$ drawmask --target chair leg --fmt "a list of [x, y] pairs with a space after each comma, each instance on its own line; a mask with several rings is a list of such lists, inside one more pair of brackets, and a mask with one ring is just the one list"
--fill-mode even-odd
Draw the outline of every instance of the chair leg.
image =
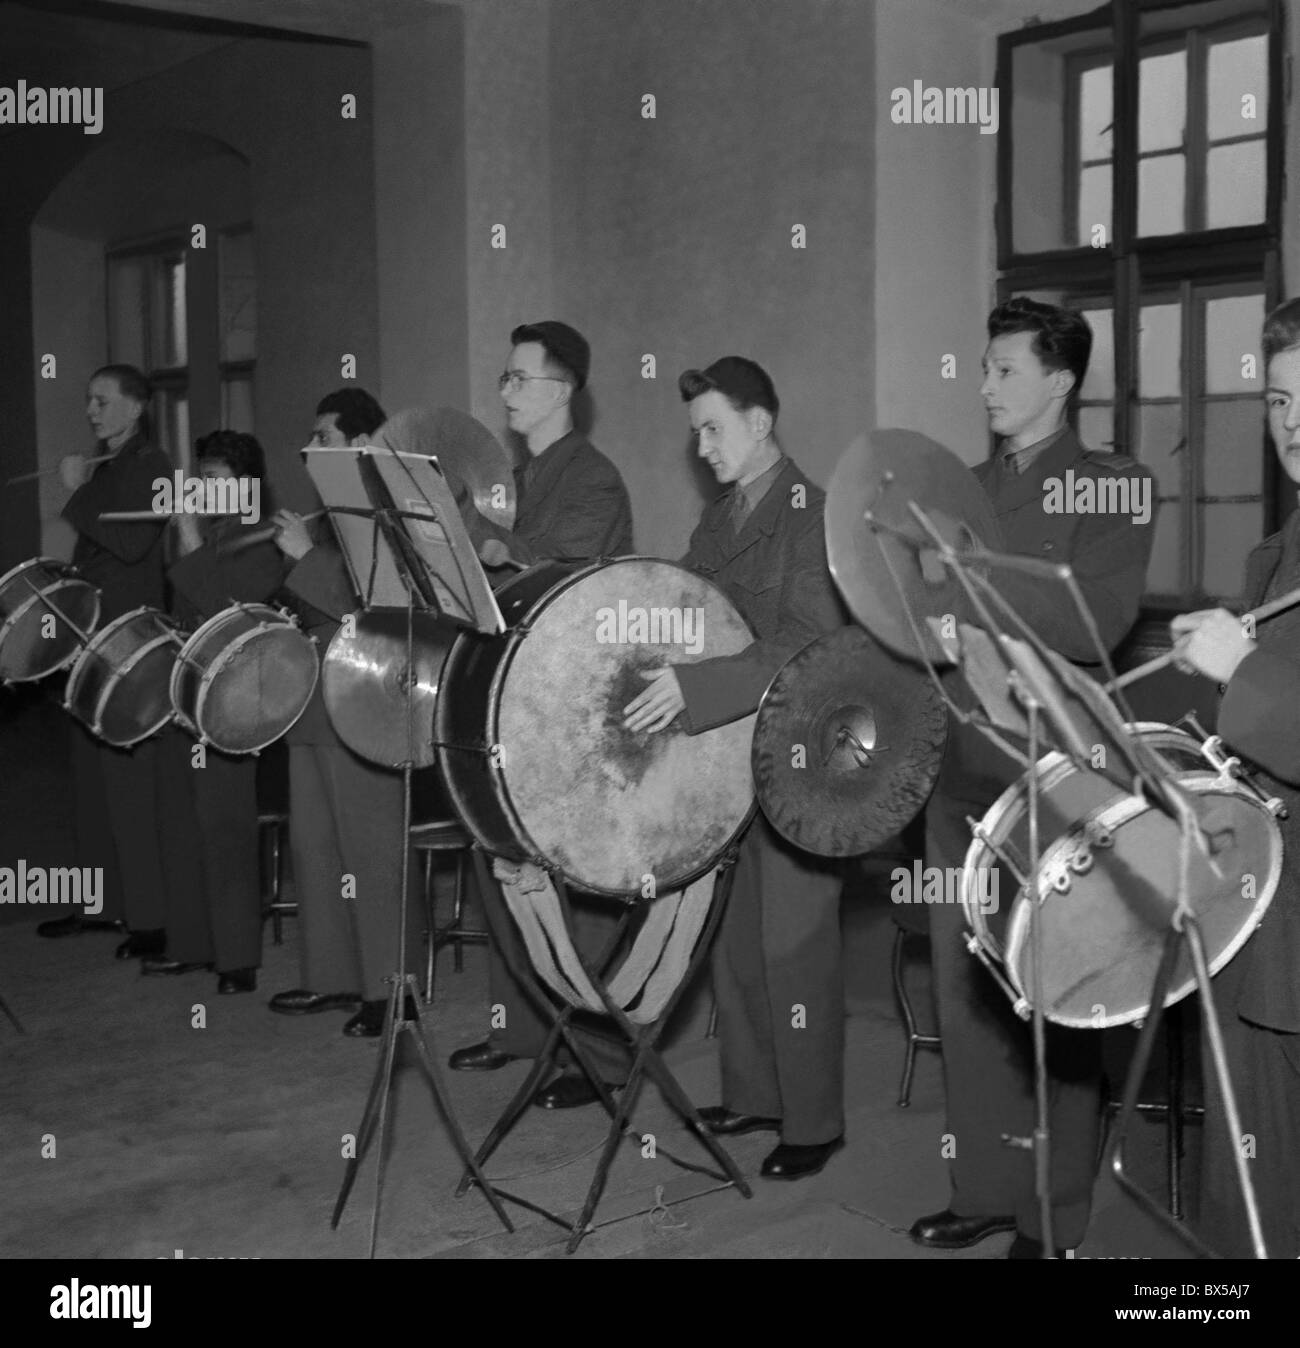
[[461, 935], [462, 929], [462, 919], [465, 853], [462, 851], [457, 853], [454, 887], [453, 920], [454, 972], [463, 973], [464, 940]]
[[716, 994], [712, 998], [710, 1014], [706, 1034], [706, 1039], [713, 1039], [717, 1037], [718, 1010], [718, 1004]]
[[1182, 1220], [1182, 1164], [1184, 1141], [1184, 1052], [1182, 1019], [1179, 1006], [1165, 1011], [1167, 1090], [1166, 1133], [1169, 1210], [1172, 1217]]

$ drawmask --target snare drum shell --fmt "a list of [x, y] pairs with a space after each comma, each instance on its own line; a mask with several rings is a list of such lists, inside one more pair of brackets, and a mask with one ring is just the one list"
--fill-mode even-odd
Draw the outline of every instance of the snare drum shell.
[[[172, 621], [158, 610], [142, 607], [112, 620], [91, 639], [73, 664], [65, 689], [64, 708], [81, 720], [94, 735], [117, 747], [127, 748], [158, 732], [173, 716], [168, 690], [171, 672], [182, 641]], [[125, 677], [135, 675], [129, 690], [122, 685]]]

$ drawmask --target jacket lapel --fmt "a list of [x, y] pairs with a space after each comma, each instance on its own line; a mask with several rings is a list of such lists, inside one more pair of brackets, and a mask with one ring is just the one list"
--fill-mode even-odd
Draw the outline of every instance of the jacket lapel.
[[758, 505], [746, 519], [738, 535], [732, 532], [730, 522], [737, 485], [719, 496], [708, 509], [704, 523], [711, 533], [721, 566], [733, 560], [773, 533], [781, 517], [783, 500], [789, 489], [789, 482], [797, 473], [793, 461], [788, 458]]
[[1006, 514], [1034, 501], [1041, 503], [1044, 497], [1044, 484], [1048, 478], [1055, 477], [1064, 481], [1065, 471], [1079, 458], [1081, 447], [1074, 431], [1067, 427], [1060, 439], [1037, 457], [1024, 473], [1012, 477], [991, 468], [987, 485], [991, 485], [1001, 477], [1001, 491], [995, 498], [995, 510], [998, 515]]

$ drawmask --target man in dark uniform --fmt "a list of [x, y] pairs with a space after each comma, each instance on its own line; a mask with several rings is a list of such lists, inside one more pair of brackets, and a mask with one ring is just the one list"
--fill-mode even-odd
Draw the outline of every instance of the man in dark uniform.
[[[155, 478], [170, 478], [173, 468], [167, 456], [150, 442], [148, 416], [151, 389], [145, 376], [132, 366], [112, 365], [96, 370], [88, 386], [87, 416], [100, 452], [114, 457], [93, 467], [80, 455], [70, 455], [59, 464], [63, 482], [73, 493], [62, 514], [79, 533], [72, 560], [85, 579], [101, 589], [100, 627], [140, 606], [164, 609], [164, 518], [156, 522], [103, 522], [101, 512], [152, 509]], [[156, 743], [151, 740], [125, 750], [97, 741], [79, 721], [72, 717], [72, 765], [74, 796], [74, 827], [79, 866], [103, 867], [107, 881], [104, 907], [97, 921], [72, 917], [39, 924], [39, 935], [51, 937], [125, 923], [130, 935], [116, 948], [119, 959], [161, 952], [164, 940], [166, 894], [156, 818]]]
[[[780, 1133], [780, 1143], [762, 1162], [763, 1177], [793, 1180], [819, 1172], [843, 1142], [844, 999], [839, 912], [842, 877], [835, 863], [803, 853], [779, 837], [759, 812], [747, 833], [738, 857], [732, 893], [711, 958], [721, 1044], [722, 1104], [699, 1111], [711, 1131], [726, 1135], [766, 1130]], [[736, 655], [665, 668], [625, 710], [628, 729], [659, 732], [680, 715], [689, 734], [703, 731], [755, 712], [772, 677], [805, 645], [846, 622], [827, 564], [823, 527], [824, 494], [783, 453], [773, 431], [780, 406], [770, 377], [753, 361], [729, 355], [702, 371], [687, 370], [678, 381], [699, 449], [720, 483], [732, 486], [705, 509], [682, 564], [720, 585], [754, 629], [758, 639]]]
[[[1300, 607], [1292, 607], [1250, 631], [1223, 608], [1179, 616], [1171, 624], [1181, 652], [1180, 665], [1218, 681], [1224, 694], [1216, 727], [1230, 748], [1252, 761], [1258, 786], [1284, 800], [1282, 873], [1270, 907], [1243, 950], [1215, 977], [1213, 992], [1244, 1137], [1230, 1136], [1206, 1037], [1202, 1035], [1203, 1073], [1207, 1093], [1201, 1168], [1200, 1227], [1205, 1238], [1223, 1257], [1244, 1258], [1254, 1254], [1234, 1156], [1245, 1147], [1267, 1251], [1272, 1258], [1300, 1258], [1300, 1171], [1294, 1162], [1300, 1109]], [[1293, 486], [1300, 486], [1300, 299], [1291, 299], [1268, 315], [1263, 334], [1269, 431], [1283, 472]], [[1293, 511], [1281, 531], [1262, 542], [1248, 557], [1244, 599], [1250, 609], [1300, 587], [1300, 511]]]
[[[512, 544], [517, 556], [578, 562], [627, 554], [633, 549], [630, 500], [618, 469], [573, 426], [572, 400], [587, 384], [591, 350], [582, 335], [566, 324], [550, 320], [514, 328], [506, 370], [498, 381], [510, 429], [523, 438], [529, 454], [527, 464], [516, 470], [517, 508]], [[528, 958], [511, 918], [502, 923], [512, 945], [509, 957], [489, 942], [489, 995], [495, 1021], [488, 1040], [454, 1052], [449, 1063], [455, 1070], [494, 1070], [517, 1058], [534, 1057], [542, 1050], [549, 1027], [510, 970], [511, 963], [527, 966]], [[575, 949], [589, 964], [599, 959], [617, 923], [617, 914], [608, 902], [573, 894]], [[566, 1072], [538, 1092], [537, 1102], [545, 1108], [568, 1108], [592, 1103], [599, 1098], [583, 1073]], [[627, 1067], [623, 1053], [591, 1035], [585, 1039], [603, 1075], [614, 1084], [625, 1079]]]
[[[1091, 349], [1091, 329], [1077, 312], [1017, 297], [990, 314], [982, 391], [992, 431], [1002, 437], [996, 455], [974, 471], [993, 502], [1007, 552], [1070, 565], [1108, 651], [1115, 649], [1136, 618], [1154, 533], [1152, 476], [1127, 457], [1086, 450], [1066, 422], [1068, 408], [1083, 382]], [[948, 1132], [956, 1149], [950, 1163], [952, 1197], [948, 1210], [917, 1220], [910, 1233], [918, 1243], [943, 1248], [967, 1247], [998, 1231], [1017, 1230], [1010, 1257], [1041, 1255], [1041, 1229], [1031, 1152], [1004, 1144], [1002, 1135], [1030, 1136], [1035, 1122], [1030, 1028], [1013, 1014], [1011, 1003], [964, 946], [965, 924], [961, 906], [939, 904], [930, 909], [935, 989], [944, 1067]], [[1096, 1032], [1048, 1026], [1054, 1243], [1061, 1249], [1079, 1245], [1087, 1228], [1097, 1151], [1100, 1103], [1100, 1037]], [[928, 865], [961, 868], [972, 836], [965, 817], [980, 818], [1022, 771], [976, 729], [953, 722], [926, 820]], [[990, 579], [1047, 645], [1072, 661], [1096, 663], [1096, 652], [1064, 589], [1002, 568]], [[1128, 478], [1128, 505], [1146, 501], [1146, 520], [1136, 523], [1133, 513], [1053, 513], [1053, 486], [1080, 481]], [[955, 698], [974, 705], [960, 681], [949, 679]]]
[[[158, 742], [165, 867], [170, 889], [165, 954], [143, 958], [141, 968], [145, 975], [174, 975], [215, 966], [220, 994], [252, 992], [261, 960], [262, 928], [256, 758], [251, 755], [228, 755], [208, 744], [197, 763], [193, 736], [177, 726], [166, 729]], [[234, 551], [222, 547], [239, 540], [243, 528], [237, 515], [205, 520], [187, 513], [177, 518], [179, 557], [168, 571], [176, 619], [191, 633], [235, 603], [265, 603], [280, 587], [284, 569], [281, 553], [269, 539]], [[263, 449], [253, 436], [221, 429], [196, 442], [196, 466], [202, 477], [256, 481], [263, 491], [265, 469]]]

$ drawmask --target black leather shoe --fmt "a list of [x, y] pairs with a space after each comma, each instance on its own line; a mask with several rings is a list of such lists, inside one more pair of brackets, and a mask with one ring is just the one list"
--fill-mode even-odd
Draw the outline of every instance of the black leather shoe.
[[162, 975], [178, 975], [212, 968], [211, 964], [199, 962], [182, 962], [171, 959], [163, 955], [146, 955], [141, 960], [141, 972], [143, 976]]
[[[1017, 1232], [1007, 1254], [1007, 1259], [1042, 1259], [1044, 1248], [1040, 1241]], [[1059, 1259], [1067, 1259], [1067, 1249], [1056, 1249], [1053, 1257]]]
[[49, 920], [38, 924], [36, 930], [37, 936], [53, 939], [90, 932], [120, 932], [125, 929], [121, 922], [104, 919], [86, 918], [77, 913], [62, 918]]
[[[346, 1037], [379, 1037], [383, 1034], [385, 1012], [389, 1002], [388, 998], [362, 1001], [360, 1009], [344, 1026], [342, 1032]], [[410, 1021], [418, 1019], [414, 1004], [408, 995], [405, 1005], [405, 1018]]]
[[136, 958], [148, 955], [163, 955], [165, 947], [165, 931], [161, 929], [129, 932], [126, 940], [119, 944], [115, 951], [115, 957], [120, 960]]
[[319, 994], [305, 989], [295, 989], [275, 994], [268, 1002], [269, 1009], [280, 1014], [293, 1015], [311, 1014], [329, 1010], [352, 1010], [359, 1006], [362, 1000], [360, 994], [347, 992]]
[[[574, 1108], [599, 1102], [601, 1096], [585, 1075], [564, 1073], [534, 1095], [534, 1103], [541, 1108], [555, 1110]], [[615, 1085], [607, 1083], [609, 1089], [619, 1089]]]
[[794, 1180], [820, 1173], [832, 1155], [844, 1145], [844, 1139], [840, 1137], [824, 1144], [805, 1145], [779, 1144], [763, 1161], [760, 1172], [763, 1178]]
[[1011, 1216], [963, 1216], [946, 1210], [917, 1220], [910, 1229], [910, 1237], [916, 1243], [933, 1248], [954, 1249], [969, 1247], [996, 1233], [1015, 1230], [1015, 1219]]
[[494, 1047], [489, 1040], [455, 1051], [449, 1057], [449, 1065], [452, 1070], [469, 1071], [495, 1071], [513, 1061], [517, 1061], [517, 1056]]
[[256, 988], [256, 968], [246, 968], [218, 974], [218, 993], [223, 995], [254, 992]]
[[781, 1120], [773, 1118], [733, 1112], [725, 1106], [706, 1106], [698, 1110], [701, 1121], [710, 1133], [717, 1135], [740, 1135], [758, 1131], [780, 1131]]

